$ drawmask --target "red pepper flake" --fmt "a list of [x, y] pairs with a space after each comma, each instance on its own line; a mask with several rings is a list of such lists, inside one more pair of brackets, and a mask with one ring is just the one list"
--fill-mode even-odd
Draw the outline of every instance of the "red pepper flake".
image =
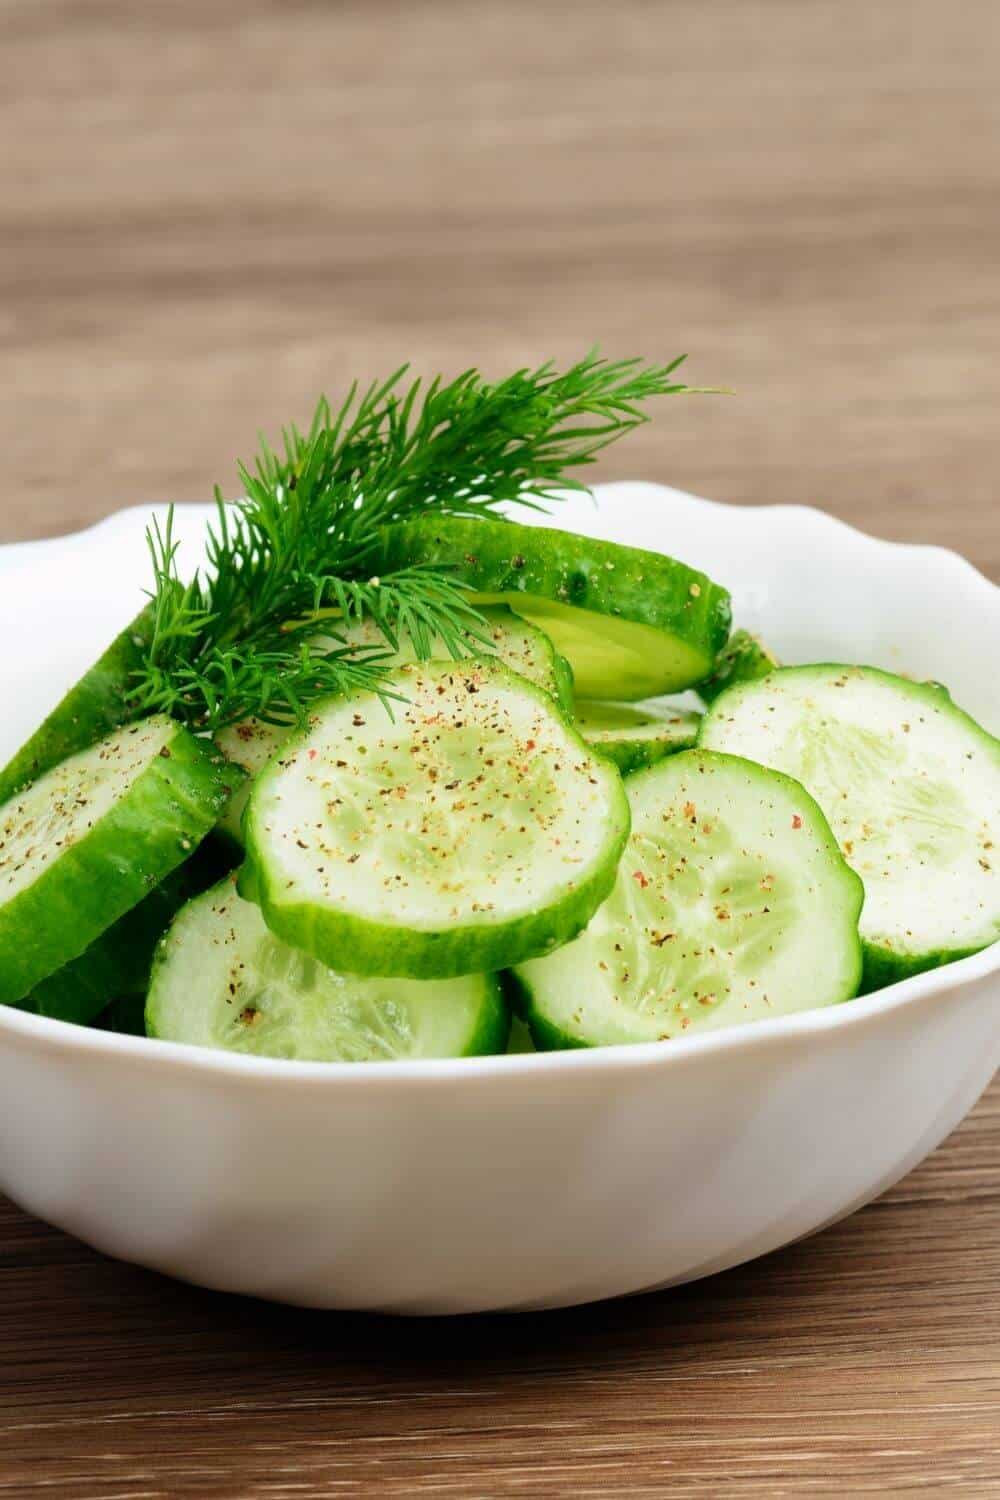
[[797, 813], [793, 815], [792, 822], [792, 828], [797, 830], [802, 828], [802, 817]]
[[637, 870], [633, 872], [633, 878], [643, 890], [649, 886], [649, 880], [641, 870]]
[[536, 747], [536, 742], [534, 739], [530, 739], [525, 742], [525, 751], [533, 751]]
[[310, 748], [308, 752], [308, 759], [311, 761], [315, 761], [318, 757], [318, 750], [314, 748]]

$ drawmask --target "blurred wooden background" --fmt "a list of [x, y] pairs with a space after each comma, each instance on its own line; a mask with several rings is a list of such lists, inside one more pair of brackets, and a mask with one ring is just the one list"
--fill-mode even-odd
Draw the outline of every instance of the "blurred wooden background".
[[134, 501], [205, 498], [215, 481], [234, 487], [234, 457], [251, 451], [258, 431], [308, 413], [317, 394], [410, 358], [423, 370], [570, 358], [594, 341], [611, 353], [690, 354], [693, 378], [734, 388], [736, 398], [675, 406], [606, 463], [613, 474], [662, 479], [723, 500], [815, 502], [891, 536], [961, 545], [998, 572], [997, 473], [1000, 450], [1000, 8], [991, 0], [887, 0], [809, 6], [797, 0], [580, 0], [571, 7], [537, 0], [387, 0], [115, 4], [112, 0], [1, 0], [3, 47], [0, 314], [5, 353], [0, 422], [7, 473], [0, 523], [2, 539], [57, 532]]
[[[735, 397], [675, 402], [603, 465], [605, 475], [658, 478], [722, 500], [815, 502], [881, 535], [954, 545], [1000, 577], [1000, 9], [995, 0], [845, 0], [830, 6], [791, 0], [371, 0], [340, 4], [311, 0], [0, 0], [0, 448], [0, 541], [63, 532], [138, 500], [205, 498], [216, 480], [235, 493], [234, 459], [326, 392], [410, 358], [421, 371], [571, 358], [595, 341], [611, 354], [690, 355], [690, 377], [733, 387]], [[542, 1495], [859, 1494], [914, 1489], [1000, 1495], [1000, 1094], [995, 1087], [974, 1116], [933, 1159], [879, 1203], [815, 1240], [679, 1293], [553, 1317], [429, 1326], [307, 1315], [225, 1300], [112, 1264], [0, 1205], [0, 1495]]]

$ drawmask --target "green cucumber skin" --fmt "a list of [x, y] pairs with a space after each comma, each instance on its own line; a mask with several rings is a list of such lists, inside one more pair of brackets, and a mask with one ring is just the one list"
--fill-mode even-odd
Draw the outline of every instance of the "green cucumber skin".
[[215, 825], [232, 789], [243, 776], [211, 747], [177, 724], [167, 757], [159, 754], [137, 778], [123, 798], [85, 836], [55, 859], [37, 879], [0, 909], [0, 1003], [15, 1005], [58, 970], [82, 955], [114, 923], [130, 911], [189, 856]]
[[236, 883], [240, 895], [259, 904], [271, 930], [289, 944], [313, 955], [328, 967], [352, 974], [418, 979], [451, 978], [479, 972], [497, 971], [560, 947], [581, 932], [614, 885], [617, 866], [628, 835], [627, 804], [622, 793], [623, 826], [613, 859], [567, 894], [559, 903], [509, 923], [497, 931], [470, 924], [447, 930], [412, 932], [302, 903], [285, 904], [260, 863], [251, 824], [246, 859]]
[[414, 521], [383, 529], [379, 552], [379, 565], [385, 572], [418, 562], [450, 568], [477, 593], [537, 595], [598, 614], [613, 615], [657, 629], [671, 629], [684, 643], [704, 651], [709, 661], [714, 660], [730, 635], [731, 605], [729, 593], [703, 574], [663, 555], [550, 528], [530, 527], [511, 522], [441, 518]]
[[126, 999], [145, 996], [156, 946], [175, 915], [185, 903], [218, 881], [226, 871], [207, 840], [184, 865], [167, 875], [159, 885], [76, 958], [35, 987], [16, 1007], [31, 1013], [83, 1025], [92, 1024], [105, 1008], [111, 995]]
[[[653, 766], [668, 756], [695, 747], [701, 716], [681, 709], [665, 714], [654, 704], [618, 704], [612, 701], [590, 702], [584, 700], [578, 704], [576, 720], [579, 731], [594, 753], [613, 761], [623, 778]], [[644, 724], [629, 723], [627, 716], [630, 711], [645, 719]], [[649, 737], [630, 736], [630, 731], [641, 729]], [[616, 713], [626, 720], [615, 725], [612, 721]], [[673, 732], [671, 738], [662, 733], [667, 725]], [[599, 722], [603, 711], [606, 722]]]
[[916, 955], [903, 955], [886, 948], [863, 940], [863, 974], [859, 994], [867, 995], [914, 976], [958, 961], [983, 950], [977, 947], [960, 950], [945, 950]]
[[694, 747], [697, 741], [697, 735], [693, 730], [690, 738], [684, 737], [672, 742], [661, 740], [622, 740], [615, 744], [600, 744], [588, 742], [593, 752], [613, 762], [623, 778], [649, 768], [669, 756]]
[[553, 650], [553, 666], [556, 690], [554, 695], [560, 709], [564, 715], [572, 718], [575, 706], [575, 687], [573, 669], [568, 660], [560, 652]]
[[[956, 962], [983, 950], [989, 943], [952, 949], [933, 949], [918, 953], [904, 953], [869, 940], [861, 936], [863, 968], [858, 994], [868, 994], [921, 973]], [[917, 699], [923, 698], [939, 707], [944, 706], [997, 754], [1000, 754], [1000, 741], [955, 703], [947, 687], [935, 680], [915, 681], [877, 667], [824, 662], [792, 667], [773, 668], [784, 676], [830, 672], [861, 672], [868, 676], [882, 679]], [[726, 697], [720, 693], [718, 700], [712, 702], [703, 716], [698, 745], [711, 749], [705, 738], [710, 736], [716, 715], [726, 712]], [[755, 678], [731, 684], [735, 694], [771, 673], [759, 673]]]
[[703, 682], [698, 684], [696, 690], [706, 705], [712, 704], [725, 690], [737, 683], [758, 680], [774, 671], [780, 664], [768, 649], [754, 636], [744, 629], [737, 629], [719, 654], [713, 671]]
[[629, 776], [654, 765], [668, 756], [691, 747], [683, 742], [672, 744], [634, 741], [620, 743], [616, 745], [592, 746], [594, 753], [603, 756], [614, 763], [623, 777]]
[[74, 685], [31, 737], [0, 772], [0, 806], [72, 754], [88, 747], [125, 722], [130, 716], [127, 694], [132, 677], [141, 665], [152, 638], [153, 615], [151, 606], [147, 606], [115, 639], [100, 658]]
[[511, 1011], [529, 1030], [535, 1049], [540, 1052], [591, 1048], [593, 1044], [581, 1037], [573, 1035], [552, 1024], [535, 1006], [532, 988], [521, 976], [512, 971], [504, 971], [500, 977]]
[[499, 978], [495, 976], [491, 1006], [482, 1015], [479, 1024], [461, 1055], [465, 1057], [499, 1055], [506, 1053], [509, 1044], [512, 1024], [512, 1014]]
[[[261, 852], [254, 822], [254, 800], [252, 796], [242, 823], [247, 855], [236, 880], [239, 895], [260, 905], [269, 928], [286, 942], [310, 954], [331, 969], [353, 974], [420, 979], [450, 978], [478, 972], [499, 972], [530, 957], [539, 957], [571, 940], [582, 930], [614, 886], [618, 864], [630, 831], [629, 803], [620, 777], [609, 763], [594, 755], [546, 691], [497, 665], [496, 672], [517, 682], [521, 690], [541, 701], [560, 718], [564, 729], [607, 775], [607, 791], [613, 804], [614, 830], [601, 866], [570, 890], [556, 903], [503, 924], [495, 930], [472, 924], [434, 931], [397, 928], [309, 904], [283, 901], [281, 886], [269, 877]], [[295, 732], [282, 748], [282, 756], [292, 756], [312, 731], [311, 725]], [[256, 780], [255, 789], [281, 766], [276, 759]]]
[[580, 1036], [569, 1033], [556, 1026], [536, 1008], [530, 991], [528, 991], [526, 1001], [526, 1022], [536, 1050], [540, 1052], [591, 1049], [594, 1044]]
[[527, 1008], [527, 988], [515, 971], [511, 970], [501, 970], [499, 974], [499, 982], [506, 1002], [513, 1017], [523, 1022], [526, 1020]]

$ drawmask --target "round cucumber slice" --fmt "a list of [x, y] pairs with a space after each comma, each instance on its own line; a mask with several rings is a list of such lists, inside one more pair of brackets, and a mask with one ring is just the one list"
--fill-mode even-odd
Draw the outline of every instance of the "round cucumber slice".
[[864, 987], [868, 990], [974, 952], [1000, 938], [1000, 743], [952, 703], [937, 685], [919, 684], [873, 668], [819, 665], [781, 669], [758, 681], [734, 686], [716, 701], [704, 718], [699, 740], [706, 748], [742, 754], [799, 778], [823, 808], [846, 857], [865, 883], [866, 897], [861, 929], [866, 955]]
[[18, 792], [71, 755], [91, 745], [129, 718], [130, 708], [127, 696], [133, 673], [139, 668], [151, 641], [153, 625], [152, 606], [147, 606], [111, 644], [102, 656], [69, 691], [40, 727], [0, 772], [0, 804], [5, 803]]
[[584, 701], [577, 706], [576, 723], [585, 741], [597, 752], [614, 761], [623, 776], [654, 764], [666, 756], [691, 747], [696, 743], [701, 716], [696, 712], [654, 704], [638, 704]]
[[198, 740], [170, 718], [157, 716], [116, 731], [95, 746], [68, 759], [0, 808], [0, 1003], [16, 1004], [48, 977], [79, 956], [190, 855], [218, 819], [237, 773], [209, 743]]
[[[568, 663], [560, 656], [545, 633], [503, 606], [483, 608], [490, 645], [484, 645], [484, 654], [492, 651], [500, 662], [550, 693], [565, 713], [573, 713], [573, 678]], [[226, 756], [253, 777], [260, 772], [288, 738], [292, 729], [251, 719], [218, 732], [215, 741]], [[364, 648], [385, 647], [385, 637], [367, 616], [342, 628], [340, 640], [324, 636], [313, 642], [314, 648], [342, 649], [345, 642]], [[220, 823], [221, 831], [236, 843], [242, 845], [242, 819], [250, 793], [249, 781], [232, 799]], [[387, 664], [393, 667], [411, 664], [419, 660], [417, 649], [408, 635], [401, 636], [398, 650], [387, 654]], [[431, 658], [453, 660], [441, 642], [431, 643]]]
[[633, 826], [613, 891], [579, 939], [551, 955], [519, 966], [514, 974], [536, 1045], [543, 1048], [604, 1045], [669, 1039], [838, 1003], [855, 995], [862, 971], [858, 919], [863, 897], [861, 883], [848, 867], [818, 806], [795, 781], [735, 757], [689, 750], [627, 779]]
[[511, 1021], [496, 975], [480, 974], [434, 982], [407, 979], [363, 978], [333, 971], [306, 954], [286, 945], [267, 928], [259, 908], [239, 896], [230, 879], [190, 903], [179, 915], [158, 952], [146, 1009], [146, 1031], [151, 1037], [253, 1055], [297, 1060], [358, 1062], [503, 1053], [506, 1048]]
[[185, 903], [218, 881], [228, 868], [218, 857], [218, 853], [207, 839], [186, 863], [166, 876], [156, 888], [107, 930], [79, 956], [39, 983], [25, 998], [17, 1002], [17, 1008], [48, 1017], [86, 1025], [94, 1021], [107, 1006], [111, 997], [146, 997], [154, 949], [175, 915]]
[[358, 973], [430, 978], [493, 970], [560, 945], [581, 929], [610, 888], [628, 827], [628, 807], [616, 768], [592, 754], [546, 693], [494, 662], [471, 660], [460, 663], [425, 663], [399, 668], [384, 684], [396, 698], [390, 708], [374, 693], [328, 701], [256, 781], [246, 815], [247, 873], [271, 930], [332, 968]]
[[767, 675], [780, 665], [777, 659], [759, 639], [744, 629], [737, 629], [720, 653], [712, 673], [701, 683], [697, 684], [697, 691], [704, 703], [710, 704], [726, 689], [738, 682], [757, 680]]
[[557, 530], [498, 521], [437, 517], [385, 529], [380, 564], [387, 570], [421, 562], [447, 568], [470, 586], [479, 601], [505, 603], [542, 628], [571, 664], [578, 694], [583, 698], [636, 700], [685, 689], [709, 674], [730, 629], [730, 595], [700, 572], [662, 555]]

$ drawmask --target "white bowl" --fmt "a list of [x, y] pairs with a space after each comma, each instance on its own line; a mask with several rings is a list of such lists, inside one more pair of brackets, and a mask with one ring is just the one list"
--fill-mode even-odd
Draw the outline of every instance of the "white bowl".
[[[968, 1112], [1000, 1062], [1000, 944], [978, 955], [844, 1006], [662, 1044], [534, 1056], [356, 1066], [279, 1063], [121, 1037], [0, 1009], [0, 1188], [26, 1208], [108, 1253], [202, 1284], [301, 1304], [425, 1313], [554, 1307], [660, 1287], [716, 1272], [810, 1233], [876, 1197], [929, 1153]], [[861, 661], [940, 680], [995, 733], [1000, 725], [1000, 591], [951, 552], [877, 542], [813, 510], [725, 508], [652, 485], [620, 484], [568, 501], [558, 523], [682, 556], [732, 588], [737, 620], [761, 631], [785, 659]], [[130, 511], [71, 538], [0, 549], [0, 641], [9, 642], [1, 668], [0, 764], [137, 606], [145, 570], [143, 531], [150, 512]], [[184, 511], [182, 532], [197, 546], [207, 509]]]

